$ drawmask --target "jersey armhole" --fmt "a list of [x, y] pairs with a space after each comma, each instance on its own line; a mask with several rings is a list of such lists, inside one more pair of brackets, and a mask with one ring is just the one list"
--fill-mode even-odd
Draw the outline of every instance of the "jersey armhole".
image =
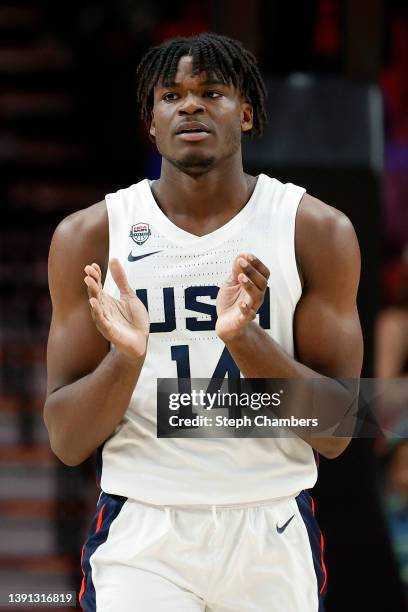
[[303, 273], [297, 253], [296, 246], [296, 237], [298, 229], [298, 216], [300, 205], [306, 192], [306, 190], [301, 196], [298, 204], [296, 208], [295, 216], [294, 229], [294, 248], [295, 264], [300, 287], [300, 291], [302, 294], [305, 282]]
[[288, 212], [287, 220], [282, 228], [281, 243], [282, 268], [285, 272], [284, 277], [294, 308], [302, 295], [302, 283], [300, 278], [296, 256], [296, 228], [297, 214], [300, 203], [306, 190], [293, 184], [287, 184], [286, 189], [290, 190], [288, 196], [289, 196], [287, 201], [290, 208]]
[[107, 194], [105, 197], [105, 205], [107, 210], [108, 218], [108, 242], [109, 246], [108, 251], [108, 260], [106, 274], [105, 279], [103, 285], [103, 291], [104, 291], [113, 297], [117, 297], [117, 288], [110, 271], [109, 265], [109, 261], [114, 257], [112, 250], [112, 244], [111, 235], [113, 223], [112, 205], [114, 205], [115, 194]]

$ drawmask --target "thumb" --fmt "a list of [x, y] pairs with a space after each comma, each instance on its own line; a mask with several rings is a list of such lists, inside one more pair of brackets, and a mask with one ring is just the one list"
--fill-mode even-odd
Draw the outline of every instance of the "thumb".
[[126, 274], [124, 269], [118, 259], [114, 258], [109, 261], [109, 268], [113, 279], [115, 283], [119, 289], [121, 294], [134, 294], [128, 282]]

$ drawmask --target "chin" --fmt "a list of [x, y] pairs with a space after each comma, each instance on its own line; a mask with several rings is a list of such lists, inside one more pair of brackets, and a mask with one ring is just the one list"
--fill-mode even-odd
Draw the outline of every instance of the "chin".
[[215, 157], [209, 156], [200, 155], [196, 153], [192, 154], [191, 153], [181, 158], [177, 159], [171, 158], [167, 158], [169, 162], [176, 166], [178, 168], [185, 171], [190, 171], [195, 173], [204, 172], [212, 168], [215, 162]]

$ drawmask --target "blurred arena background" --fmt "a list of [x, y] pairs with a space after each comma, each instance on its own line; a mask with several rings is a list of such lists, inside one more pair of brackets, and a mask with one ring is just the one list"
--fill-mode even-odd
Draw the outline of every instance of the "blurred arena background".
[[[42, 417], [45, 387], [45, 351], [51, 305], [47, 287], [47, 257], [51, 236], [58, 222], [69, 213], [101, 200], [107, 193], [159, 174], [160, 160], [149, 142], [134, 102], [135, 66], [147, 47], [170, 37], [210, 30], [240, 39], [257, 56], [269, 90], [269, 127], [262, 141], [245, 144], [246, 170], [255, 173], [264, 172], [305, 187], [309, 192], [349, 214], [356, 228], [362, 249], [363, 270], [359, 301], [366, 351], [363, 376], [406, 377], [408, 357], [408, 4], [401, 0], [229, 0], [159, 2], [143, 0], [8, 0], [0, 3], [0, 242], [1, 246], [0, 525], [0, 587], [16, 590], [79, 589], [81, 545], [97, 499], [92, 460], [77, 468], [66, 468], [51, 454]], [[326, 563], [329, 575], [327, 612], [401, 612], [408, 609], [408, 482], [407, 423], [399, 419], [400, 440], [391, 443], [373, 435], [354, 441], [339, 460], [321, 462], [320, 477], [315, 493], [318, 517], [326, 539]]]

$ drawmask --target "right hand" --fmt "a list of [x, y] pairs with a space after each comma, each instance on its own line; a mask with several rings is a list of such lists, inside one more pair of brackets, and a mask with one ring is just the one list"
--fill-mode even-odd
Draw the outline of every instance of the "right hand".
[[95, 263], [85, 266], [86, 276], [84, 280], [87, 288], [92, 317], [99, 332], [110, 342], [115, 346], [117, 350], [131, 361], [138, 361], [146, 352], [150, 321], [146, 308], [129, 285], [124, 269], [117, 259], [113, 259], [108, 263], [113, 279], [120, 291], [120, 299], [115, 299], [102, 290], [102, 276], [100, 267]]

